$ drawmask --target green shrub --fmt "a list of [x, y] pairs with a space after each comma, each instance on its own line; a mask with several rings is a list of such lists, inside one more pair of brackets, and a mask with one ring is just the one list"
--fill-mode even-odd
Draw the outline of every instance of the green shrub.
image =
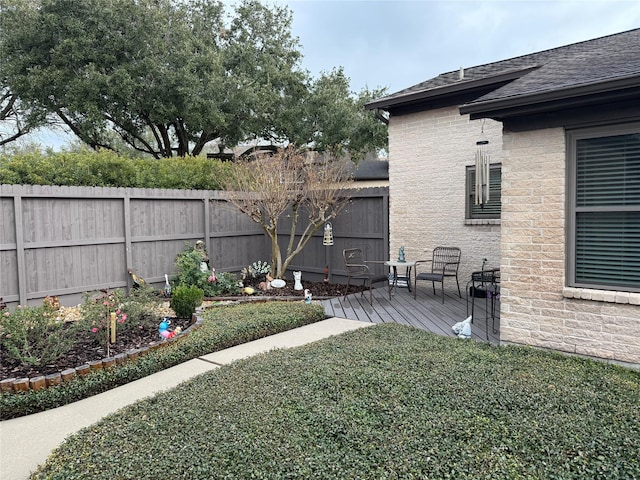
[[209, 287], [207, 296], [214, 297], [220, 296], [233, 295], [239, 292], [238, 280], [235, 274], [228, 272], [222, 272], [216, 275], [216, 281], [212, 283], [208, 282], [208, 287]]
[[58, 312], [48, 304], [39, 307], [19, 306], [12, 312], [7, 311], [0, 313], [0, 347], [5, 350], [10, 357], [24, 365], [42, 366], [54, 362], [66, 354], [72, 347], [76, 339], [75, 331], [77, 327], [74, 323], [66, 323], [56, 318]]
[[265, 261], [259, 260], [241, 270], [241, 278], [244, 286], [250, 286], [258, 288], [260, 283], [266, 281], [266, 277], [271, 273], [271, 266]]
[[205, 297], [212, 297], [228, 295], [232, 295], [239, 292], [238, 282], [236, 277], [233, 273], [223, 272], [215, 274], [215, 281], [211, 281], [212, 273], [209, 269], [205, 272], [201, 271], [202, 255], [192, 246], [187, 245], [183, 251], [177, 255], [175, 263], [176, 273], [172, 280], [172, 290], [179, 286], [195, 286], [201, 289]]
[[197, 307], [201, 305], [204, 298], [203, 290], [195, 286], [178, 286], [172, 293], [172, 297], [170, 306], [179, 318], [190, 318], [195, 312]]
[[198, 157], [172, 158], [159, 160], [148, 158], [131, 158], [106, 150], [98, 152], [88, 150], [80, 152], [50, 152], [31, 151], [14, 154], [0, 154], [0, 184], [91, 186], [151, 188], [180, 189], [217, 190], [222, 189], [230, 166], [224, 162]]

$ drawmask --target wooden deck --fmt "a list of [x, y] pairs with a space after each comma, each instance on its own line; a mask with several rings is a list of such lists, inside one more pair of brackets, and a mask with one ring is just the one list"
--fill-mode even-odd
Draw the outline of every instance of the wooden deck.
[[[441, 335], [455, 337], [452, 327], [455, 323], [465, 320], [471, 313], [471, 298], [469, 298], [469, 313], [467, 313], [467, 302], [464, 290], [460, 299], [455, 288], [445, 289], [445, 300], [443, 305], [440, 295], [440, 288], [436, 288], [437, 296], [434, 296], [431, 286], [426, 284], [418, 285], [417, 299], [413, 299], [413, 292], [409, 292], [407, 288], [394, 288], [390, 301], [386, 284], [379, 284], [373, 291], [373, 305], [369, 305], [369, 292], [330, 299], [321, 301], [327, 315], [373, 323], [383, 323], [394, 322], [412, 326]], [[487, 320], [485, 314], [485, 299], [476, 299], [472, 335], [475, 340], [499, 344], [499, 302], [496, 302], [496, 311], [495, 326], [490, 311]]]

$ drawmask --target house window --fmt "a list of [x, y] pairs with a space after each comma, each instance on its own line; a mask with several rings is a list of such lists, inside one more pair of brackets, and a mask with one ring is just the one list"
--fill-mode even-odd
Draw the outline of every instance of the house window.
[[501, 212], [501, 164], [491, 164], [489, 178], [489, 201], [484, 204], [475, 204], [476, 192], [476, 170], [475, 166], [466, 166], [466, 219], [499, 219]]
[[626, 291], [640, 291], [640, 124], [632, 124], [624, 126], [568, 131], [567, 138], [569, 175], [568, 193], [569, 197], [568, 234], [568, 279], [571, 286]]

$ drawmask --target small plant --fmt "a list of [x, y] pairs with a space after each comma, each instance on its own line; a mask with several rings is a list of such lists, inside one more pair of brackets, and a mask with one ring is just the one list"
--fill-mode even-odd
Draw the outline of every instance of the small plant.
[[271, 268], [269, 264], [260, 260], [259, 260], [246, 267], [241, 270], [241, 278], [245, 286], [257, 286], [261, 282], [265, 281], [267, 275], [271, 273]]
[[216, 273], [214, 269], [207, 268], [204, 272], [202, 268], [203, 259], [202, 254], [196, 250], [193, 246], [187, 246], [184, 251], [177, 255], [175, 263], [177, 273], [172, 280], [172, 290], [179, 286], [194, 286], [200, 288], [205, 296], [210, 297], [228, 294], [234, 294], [238, 292], [237, 280], [234, 274], [225, 272], [220, 273]]
[[211, 274], [208, 270], [203, 272], [201, 268], [202, 258], [201, 254], [195, 250], [193, 246], [187, 246], [184, 251], [178, 254], [176, 258], [175, 264], [177, 272], [172, 281], [174, 287], [182, 285], [185, 286], [197, 286], [201, 287], [208, 283], [208, 279]]
[[204, 297], [203, 290], [195, 286], [179, 286], [174, 290], [170, 306], [179, 318], [190, 318], [195, 312], [197, 307], [202, 304]]
[[209, 288], [207, 291], [207, 296], [217, 296], [232, 295], [239, 292], [238, 280], [235, 274], [228, 272], [223, 272], [216, 275], [215, 282], [209, 282]]
[[24, 365], [42, 366], [54, 362], [66, 354], [72, 347], [75, 341], [75, 325], [63, 322], [57, 318], [57, 312], [50, 304], [46, 303], [39, 307], [19, 306], [12, 312], [6, 311], [0, 315], [0, 348], [5, 349], [9, 356]]
[[78, 323], [83, 329], [91, 331], [95, 335], [96, 343], [102, 346], [109, 330], [110, 312], [116, 313], [117, 331], [125, 333], [132, 330], [155, 329], [157, 322], [157, 315], [153, 312], [159, 302], [152, 288], [147, 286], [132, 290], [128, 297], [122, 290], [112, 290], [107, 293], [101, 292], [84, 293], [84, 302], [81, 306], [82, 318]]

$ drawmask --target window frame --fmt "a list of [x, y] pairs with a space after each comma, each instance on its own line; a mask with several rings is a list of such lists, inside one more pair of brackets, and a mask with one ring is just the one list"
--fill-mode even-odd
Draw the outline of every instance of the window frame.
[[[490, 220], [501, 220], [501, 199], [502, 171], [502, 163], [492, 163], [489, 165], [490, 171], [490, 178], [495, 170], [500, 170], [500, 186], [497, 190], [497, 193], [500, 194], [500, 204], [499, 213], [478, 214], [473, 212], [475, 193], [475, 177], [476, 165], [467, 165], [465, 168], [465, 220], [481, 220], [485, 219]], [[495, 198], [496, 188], [492, 189], [490, 184], [490, 203], [492, 198]]]
[[579, 140], [583, 140], [640, 133], [640, 122], [602, 126], [598, 126], [569, 130], [565, 130], [566, 144], [566, 166], [567, 170], [566, 183], [566, 237], [567, 241], [565, 250], [566, 256], [566, 273], [565, 283], [570, 287], [627, 292], [640, 292], [640, 284], [637, 288], [627, 285], [612, 285], [608, 283], [589, 283], [577, 281], [576, 277], [577, 223], [577, 214], [581, 212], [640, 212], [640, 206], [605, 206], [601, 205], [577, 207], [577, 196], [578, 192], [577, 179], [577, 144]]

